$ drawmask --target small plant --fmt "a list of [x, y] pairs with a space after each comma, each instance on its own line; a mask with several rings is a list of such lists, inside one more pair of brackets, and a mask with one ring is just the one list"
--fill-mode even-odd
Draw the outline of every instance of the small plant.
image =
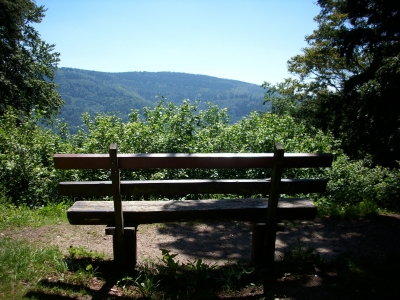
[[148, 272], [146, 272], [141, 271], [138, 275], [134, 282], [135, 287], [137, 288], [142, 296], [143, 297], [148, 298], [150, 299], [156, 291], [159, 286], [160, 282], [160, 280], [156, 281], [154, 275]]
[[71, 259], [80, 258], [90, 258], [94, 260], [104, 259], [105, 255], [104, 253], [100, 253], [96, 251], [91, 250], [87, 250], [86, 248], [79, 246], [77, 247], [71, 246], [68, 248], [69, 256]]
[[208, 272], [206, 271], [212, 270], [216, 268], [216, 265], [210, 265], [203, 262], [202, 259], [199, 259], [192, 262], [189, 261], [188, 263], [184, 265], [187, 269], [192, 270], [199, 273]]
[[121, 287], [124, 291], [127, 290], [128, 287], [133, 284], [134, 280], [133, 278], [128, 275], [126, 275], [126, 276], [117, 281], [117, 283], [116, 284]]
[[151, 299], [154, 294], [157, 290], [160, 284], [160, 280], [156, 281], [155, 277], [149, 269], [143, 268], [138, 274], [136, 278], [127, 275], [118, 281], [117, 284], [119, 286], [126, 292], [130, 286], [134, 286], [139, 292], [142, 297], [147, 299]]
[[175, 261], [175, 259], [174, 258], [178, 255], [169, 253], [172, 251], [165, 249], [160, 249], [162, 252], [162, 256], [161, 260], [165, 265], [167, 273], [175, 274], [178, 270], [180, 266], [179, 265], [179, 261]]
[[182, 275], [186, 277], [187, 286], [200, 291], [204, 285], [211, 287], [210, 285], [214, 285], [213, 279], [217, 276], [214, 275], [216, 274], [217, 266], [204, 263], [201, 258], [190, 263], [190, 261], [182, 266], [186, 272]]
[[302, 247], [300, 240], [298, 240], [297, 245], [295, 248], [285, 252], [284, 254], [283, 261], [293, 261], [301, 263], [318, 260], [320, 259], [319, 256], [314, 253], [314, 249], [312, 248], [307, 249]]
[[69, 269], [74, 273], [70, 279], [77, 282], [84, 283], [89, 280], [96, 277], [100, 274], [98, 271], [98, 267], [94, 267], [93, 262], [104, 258], [104, 253], [99, 253], [95, 251], [89, 250], [82, 247], [76, 247], [70, 246], [68, 250], [69, 256], [66, 261]]
[[221, 279], [224, 283], [224, 289], [227, 291], [233, 291], [239, 289], [240, 289], [243, 280], [245, 276], [252, 274], [254, 272], [254, 268], [244, 269], [246, 268], [236, 266], [234, 265], [229, 265], [224, 271], [222, 275], [222, 279]]
[[92, 264], [88, 264], [85, 268], [85, 270], [89, 276], [94, 277], [96, 277], [97, 273], [96, 270], [97, 272], [98, 267], [94, 268]]

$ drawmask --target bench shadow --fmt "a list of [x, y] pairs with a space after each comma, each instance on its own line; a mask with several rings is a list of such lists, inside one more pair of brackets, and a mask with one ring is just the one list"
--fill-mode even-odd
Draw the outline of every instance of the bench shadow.
[[365, 256], [376, 255], [383, 257], [389, 253], [396, 252], [400, 253], [400, 239], [394, 238], [394, 234], [400, 230], [400, 219], [399, 215], [379, 215], [368, 219], [354, 220], [344, 220], [318, 219], [314, 221], [304, 221], [289, 223], [285, 232], [278, 233], [280, 243], [277, 250], [286, 249], [297, 247], [299, 243], [303, 247], [313, 249], [324, 258], [332, 258], [342, 254], [348, 254], [361, 257]]
[[[394, 239], [393, 234], [400, 231], [400, 218], [393, 215], [381, 215], [374, 218], [354, 221], [342, 220], [318, 219], [311, 221], [285, 221], [285, 232], [277, 232], [276, 251], [276, 258], [283, 257], [285, 252], [300, 247], [304, 249], [314, 249], [316, 253], [327, 259], [335, 257], [342, 253], [351, 254], [357, 256], [367, 256], [373, 254], [383, 256], [388, 253], [398, 251], [400, 254], [400, 239]], [[146, 247], [167, 249], [190, 260], [201, 259], [214, 263], [221, 263], [232, 260], [245, 264], [250, 262], [251, 252], [252, 224], [247, 222], [210, 222], [205, 224], [191, 222], [193, 223], [169, 223], [157, 228], [157, 235], [150, 240], [145, 231], [141, 236], [139, 225], [138, 244], [138, 256], [146, 256]]]
[[[189, 223], [168, 223], [161, 227], [157, 227], [158, 240], [156, 239], [152, 246], [161, 249], [167, 249], [186, 257], [190, 257], [190, 260], [201, 259], [214, 263], [219, 262], [226, 262], [232, 260], [245, 263], [250, 261], [252, 224], [243, 222], [217, 222], [199, 223], [191, 222]], [[142, 239], [139, 235], [138, 240]], [[147, 237], [143, 236], [144, 240]], [[139, 245], [139, 252], [141, 246]]]

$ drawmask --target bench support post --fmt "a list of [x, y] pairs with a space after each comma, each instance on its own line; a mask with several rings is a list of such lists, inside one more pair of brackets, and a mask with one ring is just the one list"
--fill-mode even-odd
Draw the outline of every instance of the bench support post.
[[125, 227], [124, 230], [124, 234], [125, 252], [127, 264], [127, 269], [132, 270], [135, 268], [137, 260], [137, 227]]
[[256, 266], [263, 263], [263, 257], [265, 254], [265, 249], [266, 227], [266, 223], [261, 223], [255, 222], [253, 223], [252, 236], [251, 261], [251, 265]]
[[115, 217], [115, 232], [113, 236], [114, 261], [118, 264], [122, 266], [127, 266], [127, 257], [125, 249], [124, 228], [124, 221], [123, 216], [121, 195], [120, 188], [120, 176], [118, 167], [117, 148], [116, 144], [111, 144], [109, 152], [111, 167], [111, 175], [113, 194], [114, 207]]
[[[123, 266], [125, 270], [130, 270], [128, 271], [134, 270], [136, 265], [137, 259], [137, 226], [131, 226], [129, 225], [124, 227], [124, 243], [126, 259], [126, 265]], [[112, 235], [113, 241], [113, 246], [114, 260], [119, 250], [117, 246], [118, 242], [116, 233], [116, 229], [113, 223], [109, 225], [105, 228], [105, 235]]]
[[[267, 230], [267, 226], [266, 222], [253, 222], [252, 235], [251, 261], [251, 265], [255, 266], [262, 265], [265, 261], [265, 245]], [[285, 227], [282, 221], [278, 221], [275, 225], [276, 232], [280, 231], [281, 232], [285, 231]]]
[[269, 196], [268, 207], [268, 212], [266, 228], [265, 251], [265, 263], [273, 263], [275, 256], [276, 227], [277, 219], [277, 208], [279, 197], [279, 192], [283, 166], [284, 152], [283, 146], [280, 144], [276, 144], [274, 151], [274, 164], [272, 172], [271, 181], [271, 187]]

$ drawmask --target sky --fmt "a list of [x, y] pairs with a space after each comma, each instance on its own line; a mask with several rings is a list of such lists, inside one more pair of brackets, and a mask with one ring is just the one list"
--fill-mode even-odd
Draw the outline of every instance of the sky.
[[287, 71], [286, 64], [291, 57], [302, 53], [301, 49], [307, 46], [304, 37], [317, 29], [317, 24], [313, 19], [319, 12], [319, 7], [315, 4], [316, 0], [66, 0], [36, 0], [36, 5], [44, 5], [47, 10], [45, 18], [35, 26], [44, 41], [56, 45], [55, 50], [61, 54], [59, 66], [106, 72], [146, 71], [150, 72], [167, 71], [200, 74], [243, 81], [260, 85], [265, 81], [275, 84], [290, 76]]

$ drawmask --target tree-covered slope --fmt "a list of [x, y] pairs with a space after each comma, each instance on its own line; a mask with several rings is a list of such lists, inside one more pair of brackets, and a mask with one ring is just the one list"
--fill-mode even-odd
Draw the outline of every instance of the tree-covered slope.
[[67, 68], [61, 68], [57, 70], [56, 82], [59, 86], [58, 90], [66, 104], [60, 115], [73, 127], [80, 123], [80, 117], [83, 112], [88, 112], [92, 114], [99, 112], [119, 112], [122, 118], [126, 118], [131, 109], [141, 109], [146, 106], [153, 107], [160, 99], [155, 96], [164, 96], [169, 101], [179, 104], [184, 99], [197, 100], [201, 101], [200, 108], [205, 108], [207, 102], [212, 102], [222, 108], [227, 108], [232, 121], [236, 121], [254, 110], [266, 110], [266, 107], [262, 105], [264, 93], [263, 89], [257, 85], [234, 80], [223, 79], [209, 76], [169, 72], [137, 72], [109, 73]]

